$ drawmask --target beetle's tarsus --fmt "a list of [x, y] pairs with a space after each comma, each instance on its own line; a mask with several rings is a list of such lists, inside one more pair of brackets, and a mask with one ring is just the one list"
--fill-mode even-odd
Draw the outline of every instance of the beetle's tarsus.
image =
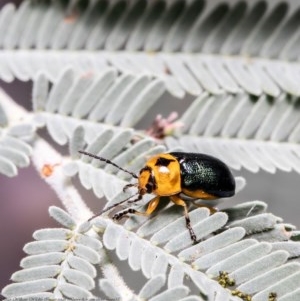
[[123, 187], [123, 192], [126, 192], [130, 187], [134, 187], [137, 185], [135, 184], [128, 184]]
[[186, 226], [190, 233], [191, 240], [193, 241], [193, 244], [197, 244], [198, 240], [197, 242], [197, 238], [193, 229], [191, 225], [189, 217], [186, 217]]

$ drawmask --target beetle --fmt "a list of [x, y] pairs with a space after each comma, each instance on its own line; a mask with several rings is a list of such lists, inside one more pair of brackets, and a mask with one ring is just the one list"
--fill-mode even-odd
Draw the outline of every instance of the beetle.
[[[161, 197], [168, 197], [175, 204], [183, 207], [186, 222], [186, 226], [189, 231], [191, 239], [194, 243], [197, 243], [197, 239], [189, 218], [187, 202], [192, 200], [193, 204], [196, 199], [211, 200], [233, 196], [235, 193], [235, 180], [230, 170], [226, 164], [220, 160], [212, 156], [204, 154], [198, 153], [177, 152], [163, 153], [151, 157], [137, 175], [121, 167], [109, 160], [84, 151], [78, 151], [81, 153], [100, 160], [112, 165], [123, 171], [128, 173], [138, 180], [136, 184], [129, 184], [124, 187], [123, 191], [130, 187], [136, 187], [138, 191], [136, 199], [130, 200], [132, 196], [103, 210], [99, 215], [125, 202], [132, 203], [140, 201], [145, 194], [153, 194], [156, 196], [149, 202], [145, 212], [140, 212], [132, 208], [129, 208], [115, 214], [112, 218], [115, 220], [119, 220], [129, 214], [145, 215], [147, 216], [154, 212], [158, 205]], [[194, 204], [200, 207], [208, 207], [213, 213], [215, 209], [206, 205]]]

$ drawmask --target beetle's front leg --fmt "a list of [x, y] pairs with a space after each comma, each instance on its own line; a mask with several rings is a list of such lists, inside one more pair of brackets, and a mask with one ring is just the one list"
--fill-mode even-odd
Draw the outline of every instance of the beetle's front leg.
[[158, 196], [154, 198], [149, 202], [146, 212], [140, 212], [132, 208], [129, 208], [123, 211], [117, 213], [111, 218], [118, 221], [129, 214], [134, 214], [143, 216], [147, 216], [149, 215], [155, 210], [159, 203], [160, 197]]
[[128, 188], [129, 189], [131, 187], [135, 187], [138, 185], [136, 184], [128, 184], [123, 187], [123, 192], [126, 192]]

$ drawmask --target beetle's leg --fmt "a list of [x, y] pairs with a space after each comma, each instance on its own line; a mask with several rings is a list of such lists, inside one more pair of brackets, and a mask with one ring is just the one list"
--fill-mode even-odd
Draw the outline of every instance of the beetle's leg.
[[204, 207], [210, 210], [210, 214], [214, 214], [214, 213], [218, 212], [218, 209], [213, 207], [210, 207], [205, 204], [198, 204], [194, 202], [196, 201], [191, 200], [191, 201], [193, 204], [194, 205], [197, 207], [202, 208], [200, 207]]
[[136, 184], [128, 184], [123, 187], [123, 192], [126, 192], [127, 189], [131, 187], [135, 187], [138, 185]]
[[176, 195], [171, 195], [173, 196], [170, 196], [171, 201], [175, 203], [176, 205], [183, 206], [184, 208], [184, 214], [186, 222], [186, 226], [189, 231], [191, 239], [195, 245], [197, 243], [197, 239], [194, 231], [191, 225], [190, 218], [189, 218], [187, 206], [185, 202], [180, 198]]
[[132, 208], [129, 208], [123, 211], [116, 213], [112, 218], [115, 220], [119, 220], [124, 217], [128, 214], [134, 214], [146, 216], [150, 215], [156, 208], [158, 206], [160, 198], [158, 195], [157, 197], [153, 198], [149, 203], [146, 211], [144, 212], [140, 212]]
[[[131, 196], [124, 200], [114, 204], [115, 205], [112, 205], [104, 209], [99, 213], [95, 215], [94, 215], [90, 218], [87, 220], [90, 221], [95, 218], [108, 211], [126, 202], [128, 202], [129, 199], [135, 195]], [[137, 201], [142, 199], [142, 195], [139, 195], [137, 199], [133, 201]]]

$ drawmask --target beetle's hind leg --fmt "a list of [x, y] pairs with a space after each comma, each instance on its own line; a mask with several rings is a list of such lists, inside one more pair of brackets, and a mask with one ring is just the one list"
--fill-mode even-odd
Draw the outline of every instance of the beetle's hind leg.
[[[147, 216], [149, 215], [155, 210], [159, 203], [160, 197], [158, 196], [154, 198], [149, 202], [146, 212], [140, 212], [132, 208], [129, 208], [123, 211], [116, 213], [112, 218], [112, 219], [117, 220], [119, 220], [125, 217], [129, 214], [134, 214], [138, 215]], [[136, 201], [140, 200], [141, 199], [137, 199]]]
[[218, 212], [218, 209], [214, 207], [211, 207], [205, 204], [197, 204], [195, 201], [191, 200], [192, 204], [199, 208], [204, 208], [202, 207], [209, 209], [210, 213], [210, 214], [214, 214], [214, 213]]
[[189, 219], [188, 209], [186, 203], [181, 198], [176, 195], [171, 195], [173, 196], [170, 196], [171, 201], [177, 205], [183, 206], [184, 208], [184, 214], [186, 222], [186, 226], [189, 231], [191, 239], [195, 245], [197, 242], [197, 240], [196, 235], [191, 225], [190, 218]]

